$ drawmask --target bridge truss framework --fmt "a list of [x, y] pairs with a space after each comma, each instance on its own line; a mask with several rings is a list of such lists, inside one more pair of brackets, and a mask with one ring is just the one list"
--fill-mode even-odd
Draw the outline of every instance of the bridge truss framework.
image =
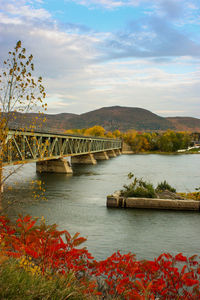
[[34, 132], [25, 132], [21, 131], [9, 130], [7, 135], [6, 144], [6, 149], [3, 161], [3, 166], [9, 165], [22, 164], [31, 162], [35, 162], [47, 160], [57, 159], [65, 157], [75, 156], [95, 153], [105, 151], [121, 149], [122, 147], [122, 141], [118, 139], [114, 139], [93, 137], [79, 136], [59, 134], [40, 133]]

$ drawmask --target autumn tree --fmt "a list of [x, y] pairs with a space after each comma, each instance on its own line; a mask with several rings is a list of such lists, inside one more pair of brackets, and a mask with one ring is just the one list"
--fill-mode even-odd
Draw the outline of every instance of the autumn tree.
[[123, 134], [123, 139], [125, 142], [126, 143], [131, 146], [132, 146], [136, 137], [137, 133], [135, 130], [129, 130]]
[[115, 138], [115, 137], [111, 131], [107, 131], [106, 133], [106, 137], [109, 138]]
[[120, 138], [122, 134], [121, 134], [120, 130], [115, 130], [113, 133], [113, 134], [116, 138]]
[[[17, 111], [18, 112], [24, 113], [43, 108], [45, 111], [47, 104], [43, 102], [46, 96], [45, 90], [42, 84], [42, 77], [35, 78], [32, 74], [34, 71], [33, 54], [27, 55], [26, 53], [26, 49], [22, 47], [21, 41], [18, 41], [14, 47], [13, 51], [9, 51], [7, 59], [3, 63], [0, 74], [0, 108], [1, 112], [0, 125], [0, 186], [1, 188], [5, 179], [2, 179], [2, 165], [6, 144], [7, 131], [8, 131], [11, 121], [15, 120]], [[34, 124], [30, 124], [30, 128], [34, 128]], [[23, 128], [19, 128], [22, 130]]]
[[94, 126], [85, 130], [84, 135], [93, 136], [97, 136], [104, 137], [105, 135], [105, 129], [101, 126], [95, 125], [97, 126]]
[[190, 145], [191, 141], [191, 135], [186, 132], [177, 132], [170, 130], [166, 130], [168, 131], [160, 133], [152, 132], [148, 132], [140, 133], [133, 130], [130, 130], [125, 133], [122, 134], [122, 137], [125, 142], [129, 145], [134, 152], [151, 151], [171, 152], [175, 152], [180, 149], [185, 149]]

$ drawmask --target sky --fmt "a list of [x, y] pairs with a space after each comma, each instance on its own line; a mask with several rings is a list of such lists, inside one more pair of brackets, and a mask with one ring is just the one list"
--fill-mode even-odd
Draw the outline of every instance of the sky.
[[161, 116], [190, 116], [200, 118], [200, 0], [194, 0], [38, 0], [0, 0], [0, 68], [7, 57], [8, 52], [13, 49], [17, 41], [21, 40], [28, 53], [33, 54], [35, 67], [35, 76], [42, 76], [47, 95], [46, 101], [48, 106], [47, 113], [53, 114], [66, 112], [79, 114], [103, 107], [116, 106], [140, 107], [151, 111]]

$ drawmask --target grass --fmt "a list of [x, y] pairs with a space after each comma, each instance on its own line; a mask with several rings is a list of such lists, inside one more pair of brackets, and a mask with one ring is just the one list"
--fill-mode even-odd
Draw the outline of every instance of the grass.
[[160, 192], [158, 191], [167, 191], [165, 190], [175, 193], [176, 191], [176, 189], [174, 188], [165, 181], [167, 180], [164, 180], [164, 181], [158, 184], [156, 190], [156, 191]]
[[200, 192], [191, 192], [187, 193], [176, 193], [185, 199], [191, 200], [195, 200], [200, 201]]
[[133, 181], [129, 184], [122, 187], [125, 188], [120, 191], [121, 196], [125, 197], [129, 197], [148, 198], [157, 198], [159, 192], [168, 191], [173, 192], [171, 193], [176, 193], [176, 189], [169, 185], [165, 180], [157, 185], [156, 190], [154, 187], [152, 183], [150, 182], [145, 181], [141, 178], [137, 178], [134, 174], [130, 173], [129, 172], [128, 177], [129, 179]]
[[123, 185], [124, 189], [120, 191], [121, 195], [121, 196], [128, 197], [153, 198], [157, 197], [156, 196], [153, 184], [150, 183], [145, 181], [141, 178], [133, 177], [135, 176], [131, 173], [129, 173], [128, 176], [129, 180], [130, 179], [134, 178], [132, 182], [128, 185]]
[[17, 261], [18, 260], [10, 259], [0, 265], [0, 299], [5, 300], [13, 299], [18, 300], [37, 300], [41, 299], [46, 300], [48, 299], [53, 300], [60, 300], [65, 299], [76, 300], [80, 300], [93, 299], [89, 298], [83, 294], [83, 287], [80, 283], [75, 277], [73, 273], [69, 273], [68, 276], [63, 276], [58, 274], [52, 278], [48, 278], [42, 275], [34, 275], [26, 271], [20, 267]]

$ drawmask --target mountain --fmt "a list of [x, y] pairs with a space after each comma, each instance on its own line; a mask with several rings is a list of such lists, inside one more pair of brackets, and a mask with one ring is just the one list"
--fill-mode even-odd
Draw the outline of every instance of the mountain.
[[62, 113], [53, 115], [51, 114], [30, 113], [23, 113], [15, 112], [10, 114], [9, 121], [9, 128], [13, 129], [18, 128], [30, 128], [31, 125], [34, 124], [36, 128], [36, 130], [40, 131], [51, 132], [63, 132], [65, 129], [67, 125], [66, 126], [66, 121], [76, 116], [75, 114], [69, 113]]
[[173, 124], [164, 118], [157, 115], [147, 110], [141, 108], [133, 107], [126, 107], [114, 106], [112, 107], [106, 107], [82, 114], [69, 119], [67, 123], [68, 123], [69, 128], [86, 128], [91, 127], [95, 125], [99, 125], [103, 127], [107, 130], [112, 131], [118, 129], [122, 131], [125, 131], [129, 129], [142, 130], [165, 130], [169, 128], [173, 128]]
[[172, 123], [176, 129], [176, 130], [185, 131], [191, 131], [196, 132], [194, 131], [200, 132], [200, 119], [195, 118], [191, 117], [167, 117], [169, 118], [165, 118]]
[[[63, 113], [54, 115], [46, 114], [29, 113], [25, 114], [19, 113], [15, 113], [15, 115], [9, 123], [9, 128], [28, 128], [31, 123], [35, 122], [37, 131], [52, 132], [62, 132], [68, 129], [83, 128], [88, 128], [97, 125], [104, 127], [108, 131], [113, 131], [117, 129], [121, 131], [125, 131], [130, 129], [134, 129], [138, 131], [160, 131], [170, 129], [174, 130], [200, 132], [200, 119], [189, 117], [171, 117], [165, 118], [157, 115], [148, 110], [136, 107], [129, 107], [114, 106], [110, 107], [105, 107], [92, 111], [78, 115], [69, 113]], [[42, 121], [46, 118], [46, 122]]]

